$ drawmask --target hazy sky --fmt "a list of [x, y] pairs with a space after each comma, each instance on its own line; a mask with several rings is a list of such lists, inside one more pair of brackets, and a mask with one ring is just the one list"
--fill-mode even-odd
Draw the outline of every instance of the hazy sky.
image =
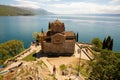
[[92, 13], [111, 13], [116, 14], [114, 13], [118, 14], [119, 13], [120, 15], [120, 0], [0, 0], [0, 4], [10, 5], [17, 6], [25, 7], [36, 8], [42, 8], [48, 11], [58, 14], [77, 14]]

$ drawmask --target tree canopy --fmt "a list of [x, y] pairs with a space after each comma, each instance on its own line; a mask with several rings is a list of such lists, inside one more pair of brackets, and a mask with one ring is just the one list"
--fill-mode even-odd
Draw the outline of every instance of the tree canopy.
[[102, 47], [102, 42], [99, 38], [95, 38], [91, 41], [93, 42], [91, 43], [95, 45], [94, 49], [97, 51], [100, 51]]
[[92, 65], [92, 71], [89, 78], [91, 80], [119, 80], [120, 78], [120, 71], [119, 73], [120, 69], [120, 53], [115, 53], [111, 51], [105, 50], [104, 50], [99, 54], [97, 55], [95, 60], [93, 61], [91, 67]]
[[0, 46], [0, 64], [4, 64], [2, 63], [7, 59], [16, 55], [22, 51], [24, 50], [24, 46], [22, 41], [18, 40], [11, 40], [4, 43], [1, 43]]

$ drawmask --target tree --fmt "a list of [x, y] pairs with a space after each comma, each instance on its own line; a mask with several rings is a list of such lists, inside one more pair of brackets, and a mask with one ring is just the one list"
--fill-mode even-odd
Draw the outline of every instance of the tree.
[[11, 40], [9, 41], [8, 41], [4, 43], [0, 44], [0, 62], [2, 63], [7, 59], [10, 57], [12, 57], [16, 55], [22, 51], [24, 50], [24, 46], [22, 41], [18, 40]]
[[48, 29], [50, 29], [50, 23], [49, 21]]
[[109, 48], [107, 49], [112, 50], [113, 48], [113, 39], [111, 39]]
[[32, 35], [35, 40], [36, 40], [36, 38], [38, 34], [38, 32], [33, 32], [33, 34]]
[[119, 57], [115, 55], [116, 54], [112, 52], [107, 50], [105, 50], [101, 52], [102, 53], [97, 55], [95, 60], [93, 61], [91, 67], [92, 65], [92, 72], [90, 74], [89, 80], [119, 80], [120, 78], [120, 74], [119, 69], [120, 71], [120, 66], [118, 66], [120, 63], [120, 58]]
[[33, 35], [33, 37], [36, 41], [37, 43], [39, 41], [40, 37], [39, 35], [41, 34], [38, 32], [34, 32]]
[[106, 45], [105, 42], [106, 44], [106, 37], [103, 41], [103, 44], [102, 49], [105, 49]]
[[41, 29], [41, 33], [44, 33], [43, 28]]
[[111, 36], [109, 36], [103, 40], [103, 45], [102, 49], [105, 49], [112, 50], [113, 46], [113, 38], [112, 40]]
[[92, 40], [92, 44], [96, 45], [95, 46], [94, 50], [95, 49], [97, 51], [101, 50], [102, 46], [102, 42], [99, 38], [95, 38]]
[[8, 51], [7, 51], [4, 49], [0, 48], [0, 61], [1, 59], [0, 64], [2, 64], [8, 57]]
[[77, 31], [76, 40], [78, 43], [79, 36], [78, 32]]

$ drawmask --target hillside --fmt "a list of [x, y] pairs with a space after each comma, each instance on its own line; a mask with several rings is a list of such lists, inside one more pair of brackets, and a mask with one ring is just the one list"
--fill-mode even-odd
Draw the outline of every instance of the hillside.
[[49, 15], [54, 14], [52, 13], [40, 8], [39, 9], [35, 9], [22, 7], [16, 7], [4, 5], [0, 5], [0, 16], [19, 16], [23, 15], [21, 16], [34, 15]]
[[21, 9], [29, 10], [29, 11], [33, 12], [37, 15], [53, 15], [54, 13], [48, 11], [41, 8], [36, 9], [30, 8], [21, 7]]
[[34, 15], [34, 12], [32, 12], [28, 10], [23, 9], [16, 7], [8, 6], [4, 5], [0, 5], [0, 16], [13, 16], [24, 15], [22, 16], [30, 15]]

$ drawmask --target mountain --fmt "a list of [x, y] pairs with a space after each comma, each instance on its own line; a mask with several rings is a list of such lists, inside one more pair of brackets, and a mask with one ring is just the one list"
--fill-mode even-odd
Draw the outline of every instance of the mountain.
[[37, 15], [53, 15], [54, 13], [46, 11], [46, 10], [40, 8], [36, 9], [30, 8], [21, 7], [21, 9], [29, 10], [29, 11], [33, 12]]
[[54, 13], [52, 13], [40, 8], [38, 9], [29, 8], [21, 7], [16, 7], [5, 5], [0, 5], [0, 16], [19, 16], [23, 15], [21, 16], [35, 15], [51, 15]]
[[32, 15], [36, 14], [34, 12], [27, 10], [16, 7], [4, 5], [0, 5], [0, 16], [17, 16], [22, 15], [23, 16]]
[[75, 14], [73, 15], [77, 15], [90, 16], [117, 16], [115, 17], [120, 16], [120, 14], [116, 14], [118, 13], [114, 14], [108, 13], [109, 14], [101, 13], [102, 14], [98, 13], [100, 14], [96, 14], [92, 13], [94, 14]]

